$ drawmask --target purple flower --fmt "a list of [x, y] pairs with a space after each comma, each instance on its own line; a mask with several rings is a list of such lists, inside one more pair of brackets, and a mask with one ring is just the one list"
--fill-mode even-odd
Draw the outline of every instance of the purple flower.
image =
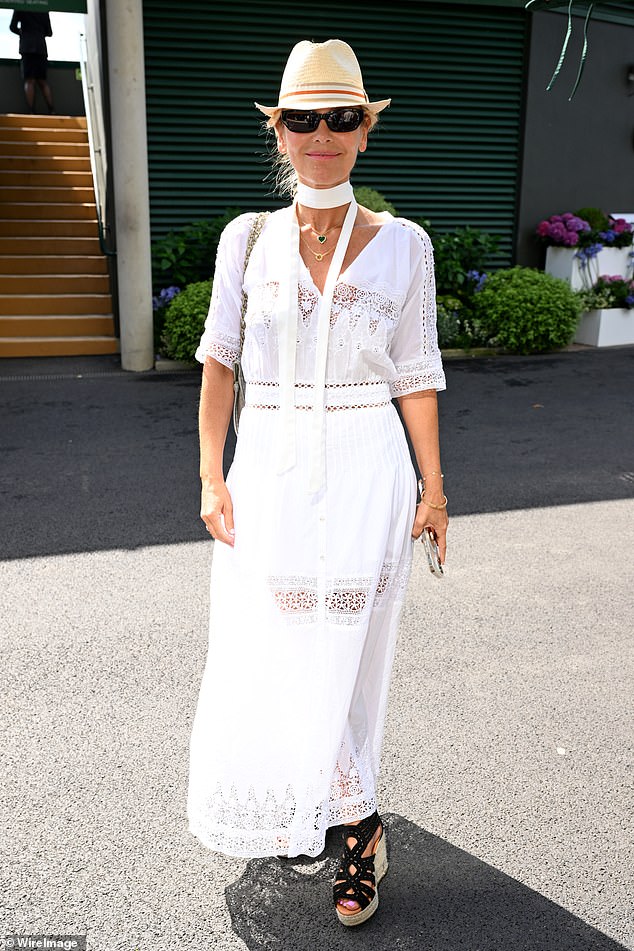
[[625, 297], [625, 301], [624, 302], [626, 306], [626, 308], [632, 308], [634, 305], [634, 294], [630, 294]]
[[603, 249], [603, 245], [599, 243], [595, 243], [585, 248], [582, 248], [576, 252], [575, 257], [579, 260], [581, 269], [584, 269], [589, 261], [593, 258]]
[[180, 288], [176, 286], [169, 286], [171, 287], [164, 288], [160, 290], [159, 295], [152, 298], [152, 302], [153, 310], [156, 311], [161, 308], [166, 307], [176, 295], [180, 293]]
[[473, 281], [475, 285], [474, 292], [479, 292], [482, 288], [488, 276], [485, 272], [480, 272], [474, 269], [468, 271], [466, 276], [469, 280]]
[[170, 302], [179, 292], [180, 294], [180, 288], [176, 286], [171, 286], [167, 288], [163, 288], [160, 292], [160, 298], [165, 304]]
[[563, 242], [567, 234], [567, 231], [565, 227], [562, 223], [552, 223], [550, 229], [550, 237], [555, 240]]
[[559, 215], [554, 215], [540, 222], [535, 233], [540, 237], [546, 239], [547, 243], [567, 247], [576, 246], [579, 242], [579, 235], [589, 233], [591, 228], [588, 222], [569, 212]]
[[588, 222], [576, 216], [571, 216], [567, 223], [568, 229], [577, 232], [589, 232], [591, 228]]

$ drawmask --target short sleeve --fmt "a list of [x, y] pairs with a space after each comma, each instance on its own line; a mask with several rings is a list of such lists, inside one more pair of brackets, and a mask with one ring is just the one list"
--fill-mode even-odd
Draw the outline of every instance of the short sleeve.
[[427, 389], [443, 390], [447, 387], [438, 345], [436, 319], [436, 302], [433, 247], [430, 238], [423, 228], [406, 219], [397, 219], [402, 226], [408, 229], [410, 240], [410, 261], [411, 277], [409, 289], [390, 346], [390, 358], [395, 366], [397, 377], [390, 384], [392, 398]]
[[218, 244], [210, 305], [203, 332], [195, 357], [201, 364], [209, 356], [231, 369], [240, 358], [240, 330], [245, 253], [249, 233], [256, 213], [247, 213], [234, 218], [223, 230]]

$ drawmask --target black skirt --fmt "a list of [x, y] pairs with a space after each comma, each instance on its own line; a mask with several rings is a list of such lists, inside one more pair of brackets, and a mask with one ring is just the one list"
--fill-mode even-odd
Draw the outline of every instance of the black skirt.
[[21, 60], [21, 67], [22, 77], [24, 80], [31, 79], [40, 79], [45, 80], [47, 75], [47, 56], [33, 53], [23, 53]]

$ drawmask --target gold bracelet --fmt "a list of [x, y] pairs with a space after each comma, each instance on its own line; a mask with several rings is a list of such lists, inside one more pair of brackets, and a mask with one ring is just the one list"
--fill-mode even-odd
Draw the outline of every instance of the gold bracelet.
[[446, 508], [448, 503], [447, 497], [443, 494], [443, 501], [440, 505], [429, 502], [425, 500], [425, 494], [423, 491], [419, 504], [423, 503], [429, 507], [435, 510], [441, 510]]
[[444, 474], [441, 472], [436, 471], [432, 471], [432, 472], [426, 474], [422, 474], [422, 476], [423, 480], [430, 476], [436, 475], [440, 475], [441, 479], [444, 479]]

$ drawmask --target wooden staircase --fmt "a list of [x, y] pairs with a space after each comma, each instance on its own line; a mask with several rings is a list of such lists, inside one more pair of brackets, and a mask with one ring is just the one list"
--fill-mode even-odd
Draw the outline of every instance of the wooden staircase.
[[100, 251], [96, 209], [85, 117], [6, 115], [0, 117], [0, 357], [51, 356], [117, 353], [120, 345], [114, 334], [111, 293], [106, 258]]

